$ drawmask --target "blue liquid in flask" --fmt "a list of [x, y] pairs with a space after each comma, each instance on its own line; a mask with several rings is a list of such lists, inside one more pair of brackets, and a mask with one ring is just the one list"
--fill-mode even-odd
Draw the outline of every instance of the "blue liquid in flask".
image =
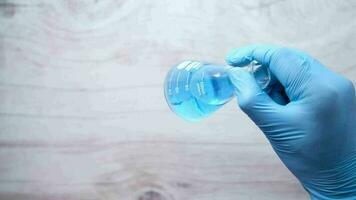
[[[229, 79], [227, 71], [233, 67], [221, 65], [201, 62], [199, 61], [185, 61], [173, 67], [168, 73], [164, 85], [164, 91], [166, 100], [172, 111], [182, 118], [191, 121], [198, 121], [205, 118], [217, 110], [229, 101], [234, 95], [234, 87]], [[267, 91], [271, 80], [269, 69], [253, 61], [244, 67], [243, 68], [253, 74], [258, 84], [263, 90]]]

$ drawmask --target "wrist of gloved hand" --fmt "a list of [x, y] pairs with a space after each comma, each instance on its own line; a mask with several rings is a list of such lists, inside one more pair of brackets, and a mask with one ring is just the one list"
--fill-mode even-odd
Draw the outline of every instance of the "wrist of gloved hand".
[[313, 174], [308, 173], [308, 177], [299, 176], [299, 179], [304, 187], [310, 195], [312, 200], [332, 200], [336, 199], [345, 200], [352, 200], [356, 199], [356, 148], [352, 155], [347, 156], [347, 159], [340, 162], [330, 169], [318, 169], [312, 172]]

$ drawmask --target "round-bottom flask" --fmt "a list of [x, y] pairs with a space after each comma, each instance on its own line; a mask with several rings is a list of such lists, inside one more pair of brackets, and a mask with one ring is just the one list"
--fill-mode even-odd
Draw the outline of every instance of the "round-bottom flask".
[[[168, 73], [164, 85], [164, 91], [166, 100], [171, 110], [179, 116], [189, 121], [198, 121], [208, 116], [225, 104], [234, 96], [234, 87], [229, 78], [227, 71], [232, 67], [230, 66], [206, 63], [198, 61], [185, 61], [173, 67]], [[271, 80], [271, 75], [267, 67], [261, 65], [255, 61], [253, 61], [242, 68], [253, 74], [257, 83], [263, 90], [268, 91]]]

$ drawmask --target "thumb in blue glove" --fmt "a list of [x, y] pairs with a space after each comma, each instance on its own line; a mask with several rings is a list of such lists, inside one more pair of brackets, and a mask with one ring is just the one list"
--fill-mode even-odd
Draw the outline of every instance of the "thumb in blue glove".
[[[227, 55], [227, 63], [235, 67], [229, 71], [229, 77], [235, 87], [240, 108], [246, 113], [265, 134], [277, 154], [290, 171], [294, 174], [309, 193], [312, 199], [356, 199], [356, 105], [355, 90], [351, 81], [331, 71], [309, 55], [300, 51], [276, 46], [254, 45], [236, 49]], [[279, 82], [268, 95], [259, 88], [252, 75], [238, 68], [254, 60], [268, 67]]]

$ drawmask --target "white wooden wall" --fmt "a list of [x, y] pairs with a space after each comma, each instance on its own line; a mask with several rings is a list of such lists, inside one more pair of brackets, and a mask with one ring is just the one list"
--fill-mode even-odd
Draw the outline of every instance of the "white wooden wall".
[[262, 0], [244, 1], [222, 0], [8, 0], [0, 0], [0, 200], [70, 199], [141, 200], [226, 200], [247, 199], [300, 200], [308, 197], [296, 180], [275, 155], [263, 135], [255, 126], [236, 106], [236, 102], [231, 102], [210, 118], [200, 123], [188, 123], [176, 117], [169, 109], [164, 100], [162, 89], [163, 78], [171, 65], [183, 59], [196, 59], [222, 63], [226, 52], [230, 49], [252, 43], [273, 43], [303, 49], [318, 58], [326, 65], [356, 82], [356, 1], [318, 0]]

